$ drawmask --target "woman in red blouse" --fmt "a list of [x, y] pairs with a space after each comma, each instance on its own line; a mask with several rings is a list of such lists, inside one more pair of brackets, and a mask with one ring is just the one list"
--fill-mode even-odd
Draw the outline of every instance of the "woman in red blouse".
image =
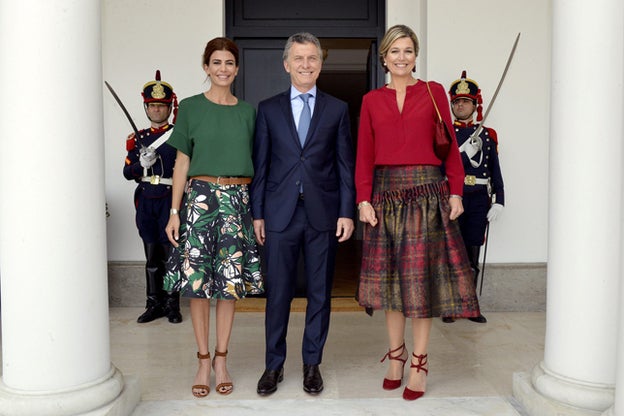
[[427, 354], [432, 318], [437, 316], [460, 318], [475, 317], [480, 313], [469, 263], [456, 219], [463, 212], [462, 199], [464, 172], [455, 137], [446, 161], [436, 157], [433, 146], [434, 129], [437, 115], [432, 99], [433, 97], [450, 132], [454, 132], [444, 88], [438, 82], [426, 82], [412, 77], [420, 45], [415, 34], [408, 26], [397, 25], [388, 29], [380, 45], [380, 60], [385, 71], [390, 73], [391, 81], [383, 87], [369, 92], [363, 97], [358, 137], [355, 181], [360, 221], [365, 222], [361, 273], [358, 294], [359, 304], [369, 310], [385, 310], [390, 349], [383, 359], [389, 358], [389, 367], [383, 382], [383, 389], [393, 390], [401, 387], [404, 368], [408, 355], [404, 340], [406, 318], [411, 318], [413, 345], [409, 377], [402, 395], [405, 400], [414, 400], [424, 395], [428, 370]]

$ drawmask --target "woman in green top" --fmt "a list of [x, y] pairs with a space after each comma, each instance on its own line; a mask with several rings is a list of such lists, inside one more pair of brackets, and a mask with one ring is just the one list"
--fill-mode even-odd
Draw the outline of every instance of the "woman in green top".
[[[249, 203], [248, 185], [253, 175], [251, 156], [255, 117], [255, 108], [231, 94], [231, 86], [238, 71], [238, 47], [228, 38], [215, 38], [207, 43], [203, 57], [203, 67], [210, 81], [210, 88], [206, 92], [181, 100], [176, 126], [167, 143], [177, 149], [173, 178], [172, 209], [166, 232], [174, 248], [167, 264], [165, 290], [179, 290], [182, 296], [190, 298], [190, 311], [198, 349], [199, 367], [192, 390], [194, 396], [203, 397], [208, 395], [211, 365], [215, 372], [216, 391], [221, 394], [231, 394], [233, 385], [226, 367], [226, 358], [235, 310], [235, 301], [249, 294], [263, 293], [263, 287], [258, 251], [254, 236]], [[216, 298], [216, 342], [214, 358], [211, 363], [208, 343], [209, 331], [210, 301]]]

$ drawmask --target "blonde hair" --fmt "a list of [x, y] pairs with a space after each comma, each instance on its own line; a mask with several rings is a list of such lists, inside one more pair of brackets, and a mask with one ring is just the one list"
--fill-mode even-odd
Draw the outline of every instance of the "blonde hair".
[[410, 38], [414, 45], [414, 51], [417, 58], [419, 51], [419, 41], [414, 31], [406, 25], [396, 25], [389, 28], [386, 32], [380, 44], [379, 53], [379, 58], [385, 72], [389, 71], [384, 65], [385, 57], [389, 50], [391, 45], [398, 39], [406, 37]]

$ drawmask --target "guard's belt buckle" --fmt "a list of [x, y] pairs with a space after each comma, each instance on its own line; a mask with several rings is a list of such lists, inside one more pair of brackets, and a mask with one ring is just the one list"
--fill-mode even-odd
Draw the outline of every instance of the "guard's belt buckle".
[[464, 183], [465, 185], [474, 186], [476, 185], [476, 176], [472, 175], [466, 175], [464, 181]]
[[150, 178], [150, 184], [154, 185], [158, 185], [160, 182], [160, 176], [158, 175], [152, 175]]

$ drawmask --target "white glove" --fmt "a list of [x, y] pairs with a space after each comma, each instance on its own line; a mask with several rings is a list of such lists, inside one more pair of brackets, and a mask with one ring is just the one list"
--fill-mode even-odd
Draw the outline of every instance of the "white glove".
[[492, 222], [499, 218], [502, 214], [503, 209], [503, 205], [496, 203], [494, 203], [489, 210], [487, 214], [487, 221]]
[[464, 147], [464, 150], [469, 159], [471, 159], [480, 151], [481, 151], [483, 143], [482, 139], [479, 137], [475, 137], [474, 139], [466, 143]]
[[148, 148], [142, 151], [141, 151], [139, 160], [142, 167], [145, 168], [150, 168], [156, 161], [158, 157], [154, 149], [150, 148]]

